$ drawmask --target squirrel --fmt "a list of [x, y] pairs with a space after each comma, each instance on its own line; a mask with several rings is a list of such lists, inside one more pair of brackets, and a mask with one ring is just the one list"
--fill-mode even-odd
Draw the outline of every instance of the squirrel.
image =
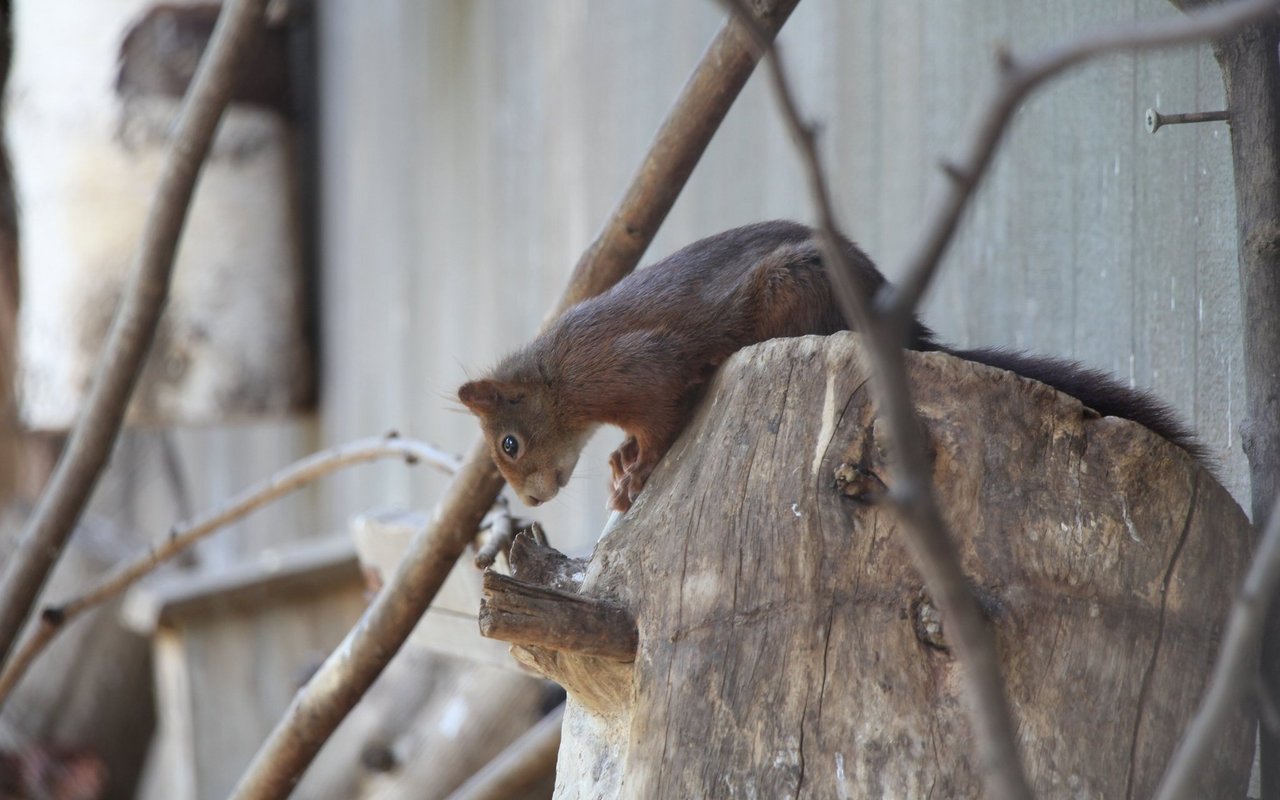
[[[601, 423], [619, 426], [628, 436], [609, 459], [612, 475], [611, 508], [628, 511], [655, 467], [683, 429], [716, 367], [738, 349], [770, 339], [810, 334], [827, 335], [849, 328], [836, 304], [822, 264], [816, 232], [805, 224], [772, 220], [740, 227], [701, 239], [649, 267], [633, 272], [607, 291], [570, 308], [544, 333], [500, 362], [486, 377], [463, 384], [457, 398], [479, 418], [496, 466], [525, 503], [534, 507], [551, 499], [566, 484], [590, 435]], [[938, 342], [930, 328], [915, 320], [907, 347], [917, 351], [938, 351], [1015, 372], [1071, 395], [1101, 415], [1123, 417], [1141, 424], [1207, 464], [1207, 452], [1170, 408], [1145, 392], [1131, 389], [1104, 373], [1065, 360], [1000, 349], [955, 350]], [[859, 290], [871, 298], [887, 281], [869, 258], [851, 241], [841, 240]]]

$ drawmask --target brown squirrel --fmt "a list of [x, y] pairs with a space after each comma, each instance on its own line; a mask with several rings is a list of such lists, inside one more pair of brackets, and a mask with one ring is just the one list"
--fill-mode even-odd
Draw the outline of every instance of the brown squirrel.
[[[807, 226], [783, 220], [747, 225], [699, 240], [652, 266], [632, 273], [606, 292], [570, 308], [547, 331], [504, 360], [485, 378], [463, 384], [457, 397], [479, 417], [498, 469], [525, 502], [533, 507], [551, 499], [566, 484], [591, 433], [599, 424], [614, 424], [628, 436], [610, 458], [613, 480], [612, 508], [626, 511], [688, 420], [707, 380], [727, 357], [743, 347], [777, 337], [835, 333], [848, 327], [837, 307], [821, 263], [815, 232]], [[909, 349], [944, 352], [1034, 378], [1074, 397], [1102, 415], [1132, 419], [1206, 462], [1205, 450], [1168, 407], [1146, 393], [1130, 389], [1109, 376], [1073, 362], [996, 349], [956, 350], [940, 345], [927, 327], [916, 321]], [[843, 245], [860, 289], [870, 298], [886, 281], [869, 258], [846, 239]]]

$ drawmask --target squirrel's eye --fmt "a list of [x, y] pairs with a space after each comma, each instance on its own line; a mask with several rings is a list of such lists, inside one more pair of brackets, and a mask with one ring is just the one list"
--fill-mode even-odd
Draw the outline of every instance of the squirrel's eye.
[[517, 438], [511, 435], [506, 435], [501, 442], [501, 449], [507, 456], [514, 459], [517, 455], [519, 451], [519, 444]]

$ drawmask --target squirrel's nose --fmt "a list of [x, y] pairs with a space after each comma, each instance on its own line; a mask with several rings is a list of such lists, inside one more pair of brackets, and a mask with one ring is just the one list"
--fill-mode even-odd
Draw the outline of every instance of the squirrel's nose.
[[524, 498], [524, 502], [531, 507], [536, 507], [542, 504], [543, 500], [535, 496], [531, 495], [526, 495]]

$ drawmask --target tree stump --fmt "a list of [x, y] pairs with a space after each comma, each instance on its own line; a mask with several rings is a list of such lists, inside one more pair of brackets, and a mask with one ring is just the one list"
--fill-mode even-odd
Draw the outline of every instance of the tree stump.
[[[547, 562], [549, 556], [512, 552], [515, 581], [503, 581], [488, 603], [489, 635], [515, 642], [514, 655], [565, 686], [569, 694], [556, 798], [749, 797], [977, 797], [981, 794], [960, 666], [947, 645], [947, 631], [909, 557], [898, 517], [881, 495], [892, 484], [862, 345], [855, 334], [770, 341], [740, 352], [722, 366], [696, 418], [657, 470], [636, 504], [572, 577], [549, 588], [537, 568], [520, 609], [534, 613], [558, 594], [572, 594], [549, 631], [529, 622], [501, 624], [523, 561]], [[1152, 794], [1206, 683], [1229, 606], [1252, 551], [1249, 521], [1225, 490], [1184, 452], [1131, 421], [1099, 417], [1072, 398], [1010, 373], [939, 354], [907, 354], [910, 383], [933, 450], [935, 486], [974, 589], [994, 626], [1025, 765], [1037, 794], [1047, 797], [1140, 797]], [[1230, 726], [1197, 796], [1243, 797], [1253, 750], [1254, 722], [1242, 709]], [[611, 613], [617, 635], [602, 645], [598, 621], [576, 629], [562, 617], [596, 609]]]

